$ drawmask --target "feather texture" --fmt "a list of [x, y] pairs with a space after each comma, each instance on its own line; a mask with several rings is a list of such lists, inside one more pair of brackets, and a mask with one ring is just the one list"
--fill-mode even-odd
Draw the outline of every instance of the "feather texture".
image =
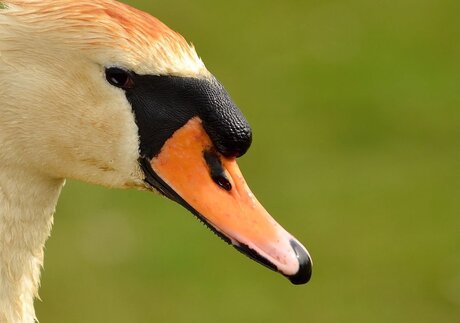
[[139, 167], [139, 136], [133, 113], [124, 93], [107, 82], [104, 73], [106, 66], [120, 66], [141, 74], [169, 75], [207, 77], [208, 72], [193, 48], [178, 34], [150, 15], [112, 0], [48, 0], [5, 0], [0, 3], [0, 122], [0, 246], [0, 322], [33, 322], [35, 318], [33, 301], [37, 294], [44, 244], [50, 233], [55, 206], [65, 177], [111, 187], [145, 189], [144, 177]]
[[131, 7], [125, 4], [110, 0], [78, 1], [66, 0], [43, 1], [39, 0], [8, 0], [3, 2], [10, 8], [3, 13], [12, 18], [19, 25], [34, 26], [35, 36], [39, 36], [44, 43], [52, 40], [56, 44], [67, 47], [71, 46], [75, 49], [103, 53], [108, 50], [112, 51], [113, 64], [129, 60], [129, 68], [141, 73], [197, 76], [201, 74], [208, 75], [205, 67], [195, 50], [182, 36], [165, 25], [153, 16]]

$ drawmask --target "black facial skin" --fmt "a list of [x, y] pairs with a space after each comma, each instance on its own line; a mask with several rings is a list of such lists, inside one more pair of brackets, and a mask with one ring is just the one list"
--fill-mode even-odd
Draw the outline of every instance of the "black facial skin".
[[[124, 90], [133, 110], [139, 130], [140, 142], [140, 165], [146, 177], [145, 182], [167, 197], [185, 207], [227, 243], [231, 244], [231, 240], [207, 222], [206, 218], [198, 212], [190, 205], [154, 172], [150, 164], [150, 160], [159, 154], [166, 141], [192, 118], [198, 117], [202, 120], [204, 128], [219, 153], [227, 157], [239, 157], [247, 151], [252, 141], [252, 134], [250, 126], [240, 111], [233, 102], [221, 84], [215, 79], [204, 79], [170, 76], [139, 75], [116, 67], [106, 68], [106, 78], [109, 83]], [[203, 156], [208, 166], [211, 176], [215, 183], [225, 190], [231, 190], [231, 185], [226, 177], [219, 159], [215, 150], [203, 151]], [[294, 284], [304, 284], [310, 279], [311, 271], [311, 263], [307, 254], [295, 242], [291, 241], [292, 246], [298, 257], [300, 266], [299, 271], [295, 276], [287, 277]], [[276, 266], [246, 245], [241, 244], [233, 246], [248, 257], [273, 270], [278, 271]]]
[[133, 108], [139, 130], [141, 144], [140, 148], [142, 156], [150, 158], [158, 155], [166, 140], [170, 138], [174, 132], [183, 126], [193, 117], [198, 117], [202, 120], [204, 128], [218, 151], [226, 157], [238, 157], [244, 154], [250, 146], [252, 141], [252, 134], [250, 126], [240, 111], [233, 102], [221, 84], [215, 79], [204, 79], [168, 76], [159, 76], [131, 74], [133, 86], [125, 90], [127, 98]]

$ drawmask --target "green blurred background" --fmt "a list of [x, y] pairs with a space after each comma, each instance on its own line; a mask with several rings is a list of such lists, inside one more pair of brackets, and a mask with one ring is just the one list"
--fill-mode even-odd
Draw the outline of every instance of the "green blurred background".
[[182, 208], [162, 198], [146, 193], [110, 190], [69, 181], [58, 206], [52, 238], [48, 240], [41, 292], [42, 301], [37, 301], [38, 318], [44, 322], [460, 322], [460, 42], [459, 1], [420, 0], [380, 1], [354, 0], [217, 1], [205, 0], [126, 1], [152, 13], [192, 41], [209, 69], [224, 83], [253, 126], [255, 143], [240, 164], [252, 189], [274, 217], [309, 248], [315, 263], [312, 282], [304, 286], [293, 286], [285, 279], [248, 260], [215, 237]]

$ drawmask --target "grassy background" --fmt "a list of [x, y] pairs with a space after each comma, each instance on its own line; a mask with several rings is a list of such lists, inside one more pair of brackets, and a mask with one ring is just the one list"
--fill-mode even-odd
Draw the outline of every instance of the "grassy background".
[[255, 135], [253, 147], [240, 163], [253, 190], [271, 213], [309, 248], [315, 261], [314, 274], [310, 284], [298, 287], [240, 255], [208, 232], [182, 208], [162, 198], [145, 193], [109, 190], [69, 181], [58, 207], [53, 235], [48, 243], [41, 292], [42, 302], [37, 301], [38, 315], [42, 322], [421, 322], [460, 322], [460, 26], [458, 1], [423, 0], [377, 1], [353, 0], [334, 1], [324, 0], [235, 0], [231, 1], [191, 0], [146, 1], [126, 1], [152, 13], [192, 41], [210, 70], [220, 78], [252, 124]]

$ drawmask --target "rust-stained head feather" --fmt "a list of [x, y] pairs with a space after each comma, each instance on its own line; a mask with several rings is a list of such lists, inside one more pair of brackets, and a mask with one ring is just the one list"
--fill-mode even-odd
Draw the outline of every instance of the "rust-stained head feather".
[[123, 64], [141, 73], [192, 75], [206, 75], [207, 71], [194, 49], [182, 36], [169, 28], [153, 16], [122, 3], [111, 0], [85, 0], [81, 1], [65, 0], [44, 1], [40, 0], [7, 0], [3, 2], [7, 8], [2, 14], [9, 16], [20, 25], [30, 26], [30, 37], [36, 37], [43, 46], [48, 46], [52, 43], [62, 49], [68, 48], [93, 52], [96, 59], [110, 61], [104, 64]]

